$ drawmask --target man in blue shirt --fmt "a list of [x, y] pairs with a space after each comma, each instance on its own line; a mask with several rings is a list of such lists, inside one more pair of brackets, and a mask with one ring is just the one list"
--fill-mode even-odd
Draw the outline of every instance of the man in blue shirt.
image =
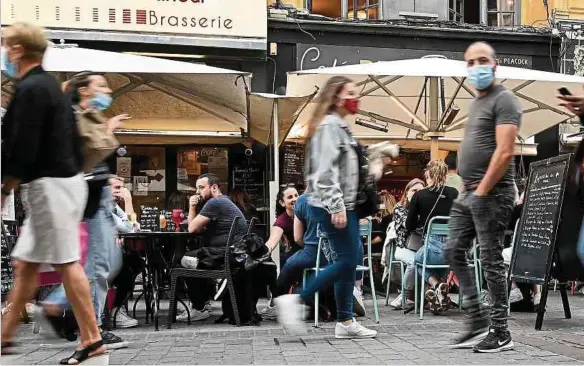
[[[277, 293], [271, 295], [274, 298], [289, 292], [291, 286], [302, 279], [303, 271], [306, 269], [315, 267], [316, 263], [318, 247], [317, 222], [315, 218], [314, 208], [307, 203], [307, 196], [304, 194], [297, 198], [294, 208], [294, 241], [303, 248], [287, 260], [279, 275], [277, 283]], [[275, 306], [270, 305], [261, 311], [261, 316], [265, 319], [276, 319], [276, 315]], [[325, 256], [321, 253], [320, 260], [320, 268], [327, 264]]]

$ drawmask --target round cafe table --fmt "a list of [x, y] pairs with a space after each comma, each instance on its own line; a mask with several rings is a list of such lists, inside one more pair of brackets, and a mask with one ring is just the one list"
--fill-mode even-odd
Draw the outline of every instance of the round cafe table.
[[[156, 231], [157, 232], [145, 231], [141, 231], [117, 235], [124, 241], [124, 246], [125, 250], [138, 251], [142, 251], [145, 262], [145, 272], [142, 277], [143, 286], [143, 290], [135, 301], [133, 308], [133, 315], [135, 318], [136, 307], [138, 302], [143, 295], [146, 306], [146, 324], [149, 318], [154, 322], [155, 330], [159, 331], [160, 293], [170, 289], [164, 286], [165, 279], [168, 279], [172, 264], [175, 260], [176, 251], [173, 251], [173, 257], [169, 261], [165, 256], [163, 251], [165, 244], [172, 243], [179, 238], [200, 238], [200, 235], [186, 232]], [[141, 248], [139, 247], [138, 240], [143, 243]], [[116, 313], [113, 317], [115, 326]]]

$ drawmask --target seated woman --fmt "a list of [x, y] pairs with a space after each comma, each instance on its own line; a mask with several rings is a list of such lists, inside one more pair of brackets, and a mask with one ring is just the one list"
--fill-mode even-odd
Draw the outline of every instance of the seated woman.
[[[407, 248], [407, 244], [409, 236], [409, 232], [406, 228], [406, 221], [409, 209], [409, 204], [414, 194], [421, 190], [426, 186], [422, 180], [416, 178], [407, 183], [401, 198], [394, 208], [393, 218], [396, 234], [394, 259], [403, 262], [406, 266], [406, 274], [408, 269], [412, 272], [416, 252]], [[391, 302], [390, 306], [397, 310], [402, 309], [402, 298], [404, 294], [400, 294]], [[411, 296], [405, 300], [406, 307], [413, 307], [413, 301]], [[415, 288], [413, 283], [409, 284], [406, 282], [405, 288]], [[407, 280], [409, 276], [405, 275], [405, 278], [400, 280]]]
[[276, 205], [276, 214], [277, 218], [272, 228], [268, 239], [266, 245], [271, 253], [282, 242], [280, 253], [280, 268], [283, 267], [287, 259], [300, 249], [300, 246], [295, 242], [293, 229], [294, 227], [294, 207], [299, 195], [295, 187], [288, 187], [283, 189], [278, 193]]
[[[298, 251], [289, 258], [281, 269], [277, 282], [276, 293], [272, 294], [273, 298], [286, 294], [294, 284], [302, 280], [303, 270], [315, 267], [318, 253], [318, 240], [317, 229], [318, 223], [313, 219], [315, 215], [313, 211], [313, 207], [309, 205], [308, 200], [306, 195], [301, 195], [296, 201], [294, 209], [294, 216], [293, 233], [295, 242], [303, 248]], [[265, 319], [276, 319], [277, 315], [275, 306], [271, 303], [259, 313]], [[320, 266], [321, 268], [328, 263], [323, 253], [320, 257]]]
[[[449, 216], [452, 205], [459, 192], [454, 188], [445, 186], [446, 176], [448, 172], [448, 166], [441, 160], [433, 160], [428, 163], [425, 173], [427, 187], [413, 195], [406, 221], [406, 228], [412, 233], [417, 233], [423, 238], [427, 235], [428, 223], [434, 216]], [[431, 289], [426, 292], [426, 298], [433, 307], [433, 312], [440, 312], [447, 309], [450, 301], [448, 296], [449, 288], [447, 283], [440, 281], [447, 277], [447, 269], [432, 269], [426, 268], [424, 281], [430, 285]], [[426, 264], [433, 265], [439, 265], [447, 263], [443, 255], [446, 236], [429, 235], [428, 239]], [[425, 249], [423, 245], [415, 254], [415, 263], [423, 263]], [[416, 249], [412, 246], [412, 237], [410, 237], [410, 249]], [[423, 270], [419, 268], [420, 276]], [[413, 270], [409, 276], [414, 275]], [[406, 290], [411, 292], [411, 288]]]

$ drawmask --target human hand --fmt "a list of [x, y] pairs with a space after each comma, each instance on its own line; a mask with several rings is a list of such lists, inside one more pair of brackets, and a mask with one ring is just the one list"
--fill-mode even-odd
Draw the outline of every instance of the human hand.
[[108, 123], [107, 124], [108, 131], [111, 133], [118, 129], [122, 126], [122, 122], [131, 118], [128, 114], [120, 114], [109, 119]]
[[189, 203], [191, 207], [193, 207], [197, 206], [200, 200], [200, 196], [198, 195], [194, 195], [190, 197]]
[[346, 227], [347, 223], [347, 217], [346, 212], [344, 209], [343, 211], [331, 215], [331, 221], [334, 226], [338, 229], [342, 229]]
[[559, 105], [563, 106], [572, 112], [577, 115], [584, 115], [584, 96], [564, 95], [559, 95], [556, 97], [562, 101]]
[[132, 199], [130, 191], [125, 187], [122, 187], [119, 191], [115, 193], [115, 195], [125, 201], [128, 201]]

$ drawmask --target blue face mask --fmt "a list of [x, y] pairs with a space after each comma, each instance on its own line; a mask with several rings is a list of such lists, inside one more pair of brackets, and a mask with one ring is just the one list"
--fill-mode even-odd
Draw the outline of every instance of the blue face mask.
[[16, 78], [18, 77], [18, 73], [16, 64], [9, 61], [8, 54], [5, 48], [2, 48], [1, 52], [2, 66], [2, 67], [9, 78]]
[[494, 71], [492, 65], [479, 65], [468, 68], [468, 79], [471, 84], [478, 90], [484, 90], [488, 88], [493, 84], [494, 80]]
[[111, 96], [107, 94], [100, 93], [96, 95], [96, 96], [89, 100], [89, 105], [94, 108], [101, 111], [108, 109], [111, 105], [112, 101], [112, 97]]

